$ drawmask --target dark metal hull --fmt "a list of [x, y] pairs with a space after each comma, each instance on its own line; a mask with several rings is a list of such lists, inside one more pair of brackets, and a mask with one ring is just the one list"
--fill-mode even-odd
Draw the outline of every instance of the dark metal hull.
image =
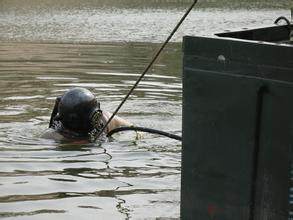
[[289, 33], [286, 26], [219, 34], [214, 38], [194, 37], [188, 36], [184, 37], [183, 48], [184, 53], [183, 72], [183, 136], [181, 202], [181, 219], [218, 220], [287, 220], [290, 215], [289, 193], [291, 184], [292, 149], [293, 143], [293, 47], [289, 42]]

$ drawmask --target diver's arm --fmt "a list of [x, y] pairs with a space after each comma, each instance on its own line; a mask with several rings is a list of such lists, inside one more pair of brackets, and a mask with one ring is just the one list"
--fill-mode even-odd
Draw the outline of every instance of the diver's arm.
[[[132, 124], [126, 120], [121, 118], [122, 117], [116, 116], [114, 116], [114, 117], [108, 125], [107, 128], [107, 132], [108, 132], [118, 127], [125, 126], [132, 126]], [[105, 122], [110, 118], [112, 114], [108, 112], [103, 111], [103, 118]]]

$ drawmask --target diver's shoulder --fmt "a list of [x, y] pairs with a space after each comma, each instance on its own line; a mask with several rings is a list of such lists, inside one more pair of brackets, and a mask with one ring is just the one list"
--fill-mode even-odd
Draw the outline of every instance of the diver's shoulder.
[[[107, 132], [108, 132], [116, 128], [124, 126], [132, 126], [132, 124], [126, 120], [116, 115], [115, 115], [111, 122], [108, 124], [107, 128]], [[103, 119], [105, 122], [109, 120], [109, 119], [112, 115], [111, 113], [104, 111], [103, 112]]]

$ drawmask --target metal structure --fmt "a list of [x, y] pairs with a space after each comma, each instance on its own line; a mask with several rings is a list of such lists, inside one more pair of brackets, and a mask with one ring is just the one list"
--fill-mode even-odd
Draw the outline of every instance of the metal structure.
[[290, 210], [290, 198], [292, 163], [293, 135], [293, 45], [289, 38], [291, 26], [286, 25], [258, 29], [218, 34], [213, 38], [186, 36], [183, 41], [184, 60], [183, 65], [183, 134], [181, 200], [181, 219], [208, 220], [288, 220], [292, 214]]

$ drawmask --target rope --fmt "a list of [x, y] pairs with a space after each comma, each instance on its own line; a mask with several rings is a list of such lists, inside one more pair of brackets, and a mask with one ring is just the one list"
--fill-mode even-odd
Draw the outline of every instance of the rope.
[[107, 134], [107, 137], [109, 137], [116, 133], [123, 131], [129, 131], [129, 130], [145, 132], [156, 134], [162, 135], [167, 137], [181, 141], [183, 137], [166, 132], [154, 129], [142, 127], [131, 126], [129, 127], [119, 127], [112, 130]]
[[177, 24], [171, 33], [166, 40], [162, 45], [151, 61], [140, 76], [137, 80], [136, 82], [129, 91], [116, 109], [100, 131], [97, 135], [96, 139], [100, 136], [120, 109], [126, 101], [137, 86], [144, 76], [148, 71], [156, 60], [162, 51], [168, 43], [180, 26], [185, 19], [193, 8], [197, 2], [197, 0], [194, 0], [194, 1]]

